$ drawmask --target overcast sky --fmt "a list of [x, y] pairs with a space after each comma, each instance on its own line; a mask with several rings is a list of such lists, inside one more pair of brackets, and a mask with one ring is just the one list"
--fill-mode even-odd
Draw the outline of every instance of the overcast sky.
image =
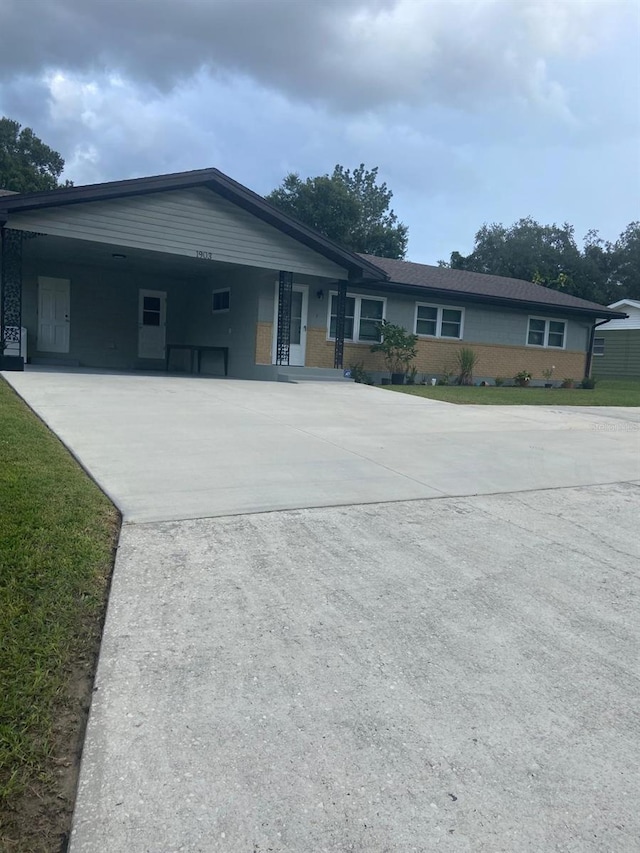
[[470, 252], [476, 230], [485, 222], [510, 223], [529, 214], [543, 223], [570, 221], [580, 242], [589, 228], [597, 228], [605, 239], [614, 239], [630, 221], [640, 219], [640, 0], [0, 0], [0, 112], [28, 126], [66, 158], [66, 176], [78, 184], [214, 166], [263, 195], [294, 170], [304, 177], [330, 172], [335, 164], [377, 166], [394, 194], [393, 209], [409, 227], [409, 259], [432, 264], [456, 251]]

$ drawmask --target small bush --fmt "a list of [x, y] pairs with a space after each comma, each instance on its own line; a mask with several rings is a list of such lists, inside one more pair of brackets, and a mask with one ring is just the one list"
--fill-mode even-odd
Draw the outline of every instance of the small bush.
[[378, 325], [378, 330], [381, 336], [381, 341], [370, 347], [371, 352], [381, 352], [390, 374], [405, 373], [417, 355], [417, 335], [408, 332], [404, 327], [393, 324], [383, 319]]
[[503, 386], [505, 382], [505, 378], [498, 376], [500, 377], [496, 377], [494, 381], [496, 386], [499, 387]]
[[595, 378], [591, 377], [585, 377], [581, 383], [581, 388], [587, 390], [591, 390], [595, 388], [596, 382]]
[[365, 370], [363, 362], [358, 362], [350, 367], [351, 377], [355, 383], [373, 385], [373, 380], [370, 374]]
[[473, 372], [478, 360], [478, 356], [473, 349], [464, 347], [457, 352], [457, 363], [458, 371], [457, 384], [466, 386], [473, 385]]

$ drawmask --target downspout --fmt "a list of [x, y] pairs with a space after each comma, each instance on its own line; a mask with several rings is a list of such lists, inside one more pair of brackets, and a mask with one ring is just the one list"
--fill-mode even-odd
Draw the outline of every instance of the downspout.
[[590, 378], [592, 365], [594, 341], [596, 328], [610, 322], [610, 319], [600, 321], [592, 325], [590, 333], [589, 343], [586, 354], [585, 369], [585, 378]]

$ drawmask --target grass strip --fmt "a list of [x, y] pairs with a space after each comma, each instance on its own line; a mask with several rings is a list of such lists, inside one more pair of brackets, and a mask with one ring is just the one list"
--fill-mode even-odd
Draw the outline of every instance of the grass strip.
[[577, 388], [573, 389], [507, 386], [498, 387], [409, 385], [381, 386], [390, 390], [455, 404], [490, 405], [586, 406], [640, 407], [640, 379], [603, 379], [597, 380], [595, 389], [588, 390]]
[[73, 801], [79, 751], [88, 707], [120, 519], [114, 507], [63, 446], [0, 377], [0, 849], [18, 853], [59, 850], [68, 828]]

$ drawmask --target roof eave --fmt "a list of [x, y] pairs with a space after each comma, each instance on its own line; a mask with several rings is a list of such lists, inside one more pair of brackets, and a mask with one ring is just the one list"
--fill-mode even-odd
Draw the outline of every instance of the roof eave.
[[613, 303], [609, 304], [608, 308], [616, 308], [622, 305], [626, 305], [630, 306], [634, 308], [640, 308], [640, 301], [635, 300], [628, 298], [627, 299], [623, 299]]
[[360, 271], [361, 277], [381, 278], [387, 276], [385, 272], [356, 254], [342, 247], [300, 222], [278, 210], [263, 198], [216, 169], [207, 169], [189, 172], [74, 187], [68, 187], [43, 192], [20, 194], [14, 197], [2, 197], [2, 213], [6, 220], [11, 213], [27, 212], [32, 210], [145, 195], [179, 189], [203, 187], [216, 192], [291, 237], [350, 271]]
[[433, 298], [466, 302], [487, 303], [526, 310], [550, 313], [559, 312], [588, 317], [595, 317], [605, 319], [624, 319], [624, 313], [612, 311], [605, 307], [594, 306], [593, 308], [580, 306], [566, 306], [550, 303], [537, 302], [533, 300], [523, 300], [505, 297], [471, 293], [464, 291], [459, 291], [388, 281], [363, 282], [363, 285], [376, 290], [387, 290], [391, 287], [394, 292], [399, 292], [424, 298]]
[[358, 254], [345, 249], [298, 220], [280, 211], [262, 197], [222, 173], [217, 172], [215, 183], [217, 192], [235, 202], [263, 220], [316, 251], [320, 251], [327, 257], [342, 266], [345, 261], [350, 269], [369, 273], [371, 278], [388, 280], [388, 276], [382, 269], [367, 261]]

